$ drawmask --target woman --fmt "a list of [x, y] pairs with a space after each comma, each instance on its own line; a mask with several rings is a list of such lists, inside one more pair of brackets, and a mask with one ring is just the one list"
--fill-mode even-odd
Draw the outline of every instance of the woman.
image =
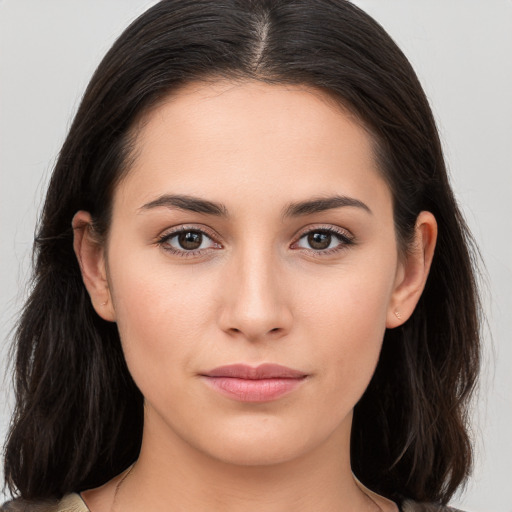
[[478, 299], [470, 252], [470, 238], [450, 189], [435, 124], [424, 94], [408, 61], [379, 25], [352, 4], [342, 1], [176, 1], [161, 1], [132, 24], [112, 47], [93, 76], [63, 147], [50, 184], [37, 238], [34, 288], [20, 320], [16, 338], [17, 405], [6, 449], [6, 485], [21, 498], [3, 506], [5, 510], [70, 510], [95, 512], [149, 510], [392, 511], [441, 510], [469, 474], [472, 453], [466, 428], [467, 405], [477, 377], [479, 357]]

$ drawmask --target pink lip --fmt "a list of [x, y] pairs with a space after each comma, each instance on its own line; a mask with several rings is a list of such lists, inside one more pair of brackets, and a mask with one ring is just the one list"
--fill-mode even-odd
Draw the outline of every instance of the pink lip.
[[276, 364], [265, 363], [267, 364], [262, 364], [257, 367], [253, 367], [243, 364], [236, 364], [218, 367], [202, 375], [213, 377], [230, 377], [244, 379], [249, 379], [253, 380], [258, 379], [285, 378], [301, 378], [307, 375], [306, 373], [283, 366]]
[[216, 368], [202, 375], [207, 384], [224, 395], [237, 400], [247, 402], [263, 402], [276, 399], [292, 391], [304, 381], [307, 375], [303, 372], [279, 365], [273, 364], [263, 364], [255, 368], [244, 364], [236, 364]]

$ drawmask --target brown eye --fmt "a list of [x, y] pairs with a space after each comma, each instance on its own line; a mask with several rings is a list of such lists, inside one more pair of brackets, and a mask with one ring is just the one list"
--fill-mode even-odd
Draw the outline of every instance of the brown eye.
[[353, 237], [349, 234], [338, 230], [339, 229], [322, 228], [324, 229], [314, 229], [302, 235], [296, 244], [296, 247], [307, 250], [311, 252], [320, 255], [329, 253], [330, 254], [346, 248], [354, 243]]
[[183, 232], [178, 235], [177, 238], [180, 248], [187, 250], [193, 250], [197, 249], [201, 246], [202, 242], [202, 234], [199, 232], [187, 231], [189, 232]]
[[158, 244], [164, 249], [176, 255], [185, 256], [197, 255], [214, 248], [221, 248], [221, 245], [217, 243], [207, 234], [200, 230], [185, 229], [174, 232], [163, 236], [158, 240]]
[[328, 249], [332, 241], [332, 237], [331, 233], [327, 232], [315, 231], [317, 232], [312, 232], [307, 235], [307, 240], [310, 246], [314, 249], [319, 250], [323, 250]]

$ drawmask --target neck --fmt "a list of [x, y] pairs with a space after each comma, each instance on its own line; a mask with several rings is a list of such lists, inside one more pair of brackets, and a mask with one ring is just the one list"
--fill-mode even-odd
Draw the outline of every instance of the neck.
[[153, 416], [146, 419], [143, 441], [140, 456], [127, 478], [119, 485], [116, 500], [119, 505], [117, 509], [127, 512], [138, 510], [165, 511], [171, 503], [173, 510], [203, 512], [262, 512], [288, 512], [292, 510], [303, 512], [316, 512], [320, 510], [327, 512], [376, 511], [380, 509], [357, 484], [351, 472], [349, 452], [350, 436], [350, 423], [332, 434], [324, 444], [294, 457], [267, 464], [241, 464], [215, 458], [185, 442], [163, 422]]

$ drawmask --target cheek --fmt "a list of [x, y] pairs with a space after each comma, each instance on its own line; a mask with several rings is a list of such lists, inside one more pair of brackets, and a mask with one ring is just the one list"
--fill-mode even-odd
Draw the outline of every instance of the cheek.
[[183, 279], [183, 273], [171, 271], [164, 266], [147, 264], [149, 260], [143, 257], [124, 258], [116, 267], [111, 269], [111, 278], [116, 319], [127, 363], [136, 382], [141, 386], [146, 379], [156, 380], [161, 372], [161, 378], [170, 379], [178, 371], [183, 372], [192, 371], [193, 360], [203, 348], [198, 340], [204, 339], [204, 330], [208, 322], [208, 306], [211, 302], [208, 286], [195, 287], [191, 278]]
[[365, 272], [345, 272], [336, 279], [331, 279], [329, 284], [316, 291], [314, 299], [310, 299], [302, 314], [308, 324], [309, 337], [315, 340], [315, 353], [320, 364], [319, 371], [326, 377], [326, 385], [335, 395], [341, 393], [347, 396], [360, 396], [366, 388], [374, 372], [379, 356], [385, 331], [388, 303], [392, 288], [391, 273], [387, 279], [381, 274], [371, 271], [368, 266]]
[[[116, 316], [127, 364], [137, 385], [148, 398], [157, 396], [162, 389], [180, 389], [187, 398], [189, 390], [183, 388], [184, 376], [191, 376], [199, 370], [198, 365], [215, 359], [220, 351], [229, 352], [231, 345], [221, 343], [223, 336], [218, 330], [217, 315], [231, 301], [223, 301], [221, 290], [229, 271], [206, 266], [167, 265], [161, 257], [153, 259], [144, 251], [123, 251], [120, 243], [108, 258], [117, 264], [109, 267]], [[291, 330], [281, 344], [275, 346], [276, 353], [269, 356], [278, 359], [290, 356], [290, 360], [301, 361], [315, 371], [322, 383], [321, 401], [328, 408], [337, 407], [338, 415], [346, 413], [360, 397], [371, 378], [377, 362], [385, 329], [387, 305], [392, 290], [393, 260], [386, 261], [372, 257], [359, 257], [349, 258], [339, 267], [289, 267], [282, 275], [279, 287], [281, 298], [293, 313], [294, 321]]]

